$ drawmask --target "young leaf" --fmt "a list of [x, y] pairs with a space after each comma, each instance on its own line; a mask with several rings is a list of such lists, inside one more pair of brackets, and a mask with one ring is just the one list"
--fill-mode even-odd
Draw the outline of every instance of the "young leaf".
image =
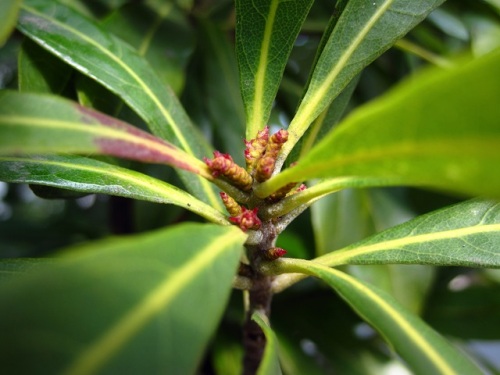
[[278, 354], [278, 341], [276, 336], [269, 324], [267, 317], [262, 313], [257, 311], [252, 314], [252, 319], [258, 324], [265, 334], [266, 340], [265, 348], [262, 360], [257, 372], [257, 375], [274, 375], [281, 374], [281, 371]]
[[193, 374], [202, 358], [205, 346], [217, 327], [230, 293], [232, 280], [240, 257], [245, 236], [238, 228], [201, 224], [185, 224], [174, 228], [138, 236], [107, 240], [75, 249], [46, 266], [40, 265], [32, 272], [12, 278], [8, 284], [1, 286], [0, 326], [2, 333], [0, 357], [0, 369], [2, 373], [29, 374], [39, 372], [40, 368], [49, 373], [91, 374], [96, 373], [172, 373]]
[[500, 268], [500, 203], [483, 200], [472, 200], [424, 215], [392, 228], [346, 248], [325, 255], [316, 259], [320, 263], [332, 266], [343, 264], [424, 264], [495, 268]]
[[352, 113], [346, 120], [330, 133], [294, 166], [262, 184], [255, 191], [260, 196], [266, 196], [290, 182], [319, 177], [341, 177], [352, 176], [361, 182], [365, 178], [399, 179], [399, 184], [434, 187], [470, 194], [488, 195], [498, 197], [500, 189], [500, 174], [495, 172], [500, 164], [500, 128], [498, 121], [500, 110], [496, 99], [500, 96], [500, 49], [493, 53], [453, 69], [445, 71], [431, 71], [412, 79], [386, 95]]
[[17, 17], [21, 3], [21, 0], [3, 0], [0, 4], [0, 13], [2, 16], [2, 21], [0, 24], [0, 47], [2, 47], [7, 40], [10, 34], [14, 28], [16, 23]]
[[220, 212], [184, 191], [165, 182], [134, 171], [92, 159], [75, 156], [38, 156], [22, 157], [0, 156], [0, 180], [15, 183], [29, 183], [55, 187], [87, 193], [97, 193], [113, 195], [159, 203], [177, 205], [193, 212], [212, 222], [224, 225], [228, 224], [226, 217]]
[[379, 332], [408, 364], [416, 374], [482, 374], [479, 369], [441, 336], [416, 316], [404, 310], [392, 296], [364, 282], [359, 281], [344, 273], [310, 261], [293, 259], [281, 259], [277, 267], [283, 272], [299, 272], [320, 278], [339, 293], [342, 298], [364, 319]]
[[429, 0], [413, 2], [409, 2], [402, 0], [387, 0], [368, 2], [364, 0], [351, 0], [347, 4], [328, 39], [315, 66], [305, 95], [289, 127], [290, 135], [288, 142], [284, 145], [280, 158], [284, 160], [295, 144], [312, 122], [317, 117], [360, 71], [374, 60], [421, 21], [435, 8], [445, 0]]
[[174, 146], [139, 129], [118, 120], [77, 104], [55, 96], [21, 93], [10, 91], [1, 91], [0, 96], [0, 154], [29, 153], [89, 153], [111, 155], [146, 162], [166, 164], [198, 174], [212, 180], [212, 178], [204, 163]]
[[240, 84], [246, 112], [247, 121], [246, 138], [250, 139], [255, 137], [257, 131], [263, 128], [268, 120], [287, 60], [302, 24], [312, 4], [311, 0], [288, 1], [274, 0], [269, 1], [263, 0], [254, 1], [244, 0], [236, 0], [236, 49], [240, 73]]
[[[211, 150], [199, 132], [192, 124], [173, 92], [164, 84], [151, 67], [139, 53], [120, 40], [77, 12], [54, 1], [48, 2], [44, 0], [27, 0], [22, 3], [18, 28], [26, 35], [76, 69], [94, 79], [122, 98], [127, 104], [143, 118], [154, 134], [173, 143], [191, 155], [199, 158], [209, 155]], [[187, 173], [178, 171], [186, 186], [193, 194], [216, 207], [221, 207], [217, 194], [213, 186], [205, 180]]]

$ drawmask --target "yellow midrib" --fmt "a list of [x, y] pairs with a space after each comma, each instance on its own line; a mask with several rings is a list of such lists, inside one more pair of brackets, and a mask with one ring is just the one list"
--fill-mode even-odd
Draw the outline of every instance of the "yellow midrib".
[[92, 343], [83, 352], [63, 373], [67, 375], [83, 375], [96, 373], [146, 324], [157, 314], [165, 309], [187, 285], [193, 280], [219, 256], [240, 240], [240, 236], [235, 236], [235, 232], [231, 230], [228, 234], [216, 238], [203, 249], [198, 252], [188, 263], [179, 268], [166, 279], [161, 282], [159, 286], [143, 298], [140, 303], [132, 307], [124, 316]]

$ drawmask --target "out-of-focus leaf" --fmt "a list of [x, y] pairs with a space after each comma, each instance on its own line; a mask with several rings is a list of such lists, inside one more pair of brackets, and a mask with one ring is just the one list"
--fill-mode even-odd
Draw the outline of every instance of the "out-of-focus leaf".
[[477, 286], [471, 287], [458, 291], [445, 290], [443, 289], [438, 291], [429, 298], [424, 317], [434, 328], [445, 334], [465, 339], [499, 340], [500, 334], [500, 284], [486, 286]]
[[217, 326], [230, 292], [232, 280], [240, 257], [245, 236], [238, 228], [199, 224], [186, 224], [174, 228], [132, 237], [112, 239], [75, 249], [61, 258], [18, 277], [7, 285], [0, 287], [2, 302], [0, 309], [2, 336], [0, 342], [0, 367], [3, 373], [30, 374], [39, 372], [80, 374], [101, 373], [194, 373], [203, 355], [204, 348]]
[[420, 22], [435, 8], [445, 0], [429, 0], [414, 2], [409, 2], [402, 0], [386, 0], [370, 2], [362, 0], [351, 0], [347, 4], [329, 37], [314, 68], [306, 93], [289, 127], [290, 134], [288, 142], [284, 146], [280, 156], [283, 161], [298, 140], [314, 120], [348, 84], [359, 72]]
[[246, 112], [247, 124], [246, 135], [247, 139], [255, 138], [257, 131], [265, 126], [269, 118], [274, 100], [278, 89], [287, 60], [301, 26], [312, 4], [311, 0], [287, 1], [274, 0], [270, 1], [262, 1], [236, 0], [236, 49], [240, 74], [240, 85]]
[[340, 271], [309, 261], [282, 258], [275, 267], [282, 272], [299, 272], [320, 278], [339, 293], [344, 300], [362, 317], [382, 335], [408, 364], [411, 369], [417, 374], [454, 374], [458, 373], [475, 374], [481, 374], [480, 370], [454, 347], [441, 336], [416, 316], [408, 312], [390, 295], [364, 282], [358, 280]]
[[263, 331], [265, 335], [266, 339], [265, 347], [263, 356], [256, 375], [277, 375], [281, 374], [281, 371], [278, 354], [278, 341], [276, 336], [270, 326], [266, 316], [259, 311], [253, 312], [252, 318], [260, 327]]
[[[136, 51], [97, 24], [55, 1], [47, 2], [43, 0], [27, 0], [22, 3], [18, 28], [30, 38], [84, 74], [94, 79], [122, 98], [128, 105], [142, 117], [154, 134], [173, 143], [191, 155], [200, 158], [209, 154], [211, 149], [198, 131], [192, 124], [173, 92], [161, 80], [144, 58]], [[215, 188], [205, 180], [185, 172], [178, 171], [188, 189], [197, 197], [216, 207], [222, 207]]]
[[22, 44], [21, 50], [19, 54], [18, 63], [18, 77], [19, 91], [24, 92], [50, 93], [57, 94], [61, 93], [68, 81], [72, 71], [71, 67], [66, 64], [56, 57], [45, 50], [29, 39], [25, 39]]
[[165, 84], [169, 85], [177, 94], [181, 92], [184, 84], [184, 69], [193, 50], [194, 44], [193, 36], [188, 23], [184, 16], [171, 1], [150, 0], [142, 3], [129, 3], [118, 9], [103, 21], [104, 27], [137, 49], [138, 53], [148, 61]]
[[75, 156], [38, 156], [34, 157], [0, 156], [0, 180], [9, 182], [38, 184], [87, 193], [99, 193], [113, 195], [159, 203], [177, 205], [193, 212], [215, 223], [224, 225], [228, 223], [226, 217], [220, 212], [182, 190], [165, 182], [134, 171], [92, 159]]
[[2, 16], [2, 21], [0, 24], [0, 47], [2, 47], [15, 27], [20, 6], [22, 1], [20, 0], [3, 0], [0, 4], [0, 13]]
[[200, 46], [203, 58], [203, 80], [204, 84], [203, 99], [206, 103], [208, 113], [213, 124], [213, 130], [217, 139], [222, 143], [224, 151], [232, 155], [233, 159], [240, 164], [244, 163], [243, 153], [244, 149], [245, 125], [245, 112], [239, 88], [239, 79], [234, 46], [223, 31], [214, 24], [204, 20], [201, 25]]
[[266, 196], [290, 182], [319, 177], [341, 178], [350, 177], [362, 183], [365, 178], [387, 179], [392, 184], [425, 186], [478, 195], [500, 196], [500, 173], [494, 173], [500, 164], [500, 128], [499, 124], [500, 110], [496, 98], [500, 97], [500, 49], [495, 52], [450, 70], [433, 70], [406, 82], [390, 93], [355, 111], [332, 131], [292, 168], [286, 170], [260, 185], [255, 190], [259, 196]]
[[209, 171], [204, 163], [167, 142], [155, 137], [150, 134], [123, 122], [72, 102], [54, 96], [13, 92], [15, 91], [1, 91], [0, 96], [0, 154], [31, 153], [89, 153], [111, 155], [140, 161], [166, 164], [198, 174], [211, 179]]

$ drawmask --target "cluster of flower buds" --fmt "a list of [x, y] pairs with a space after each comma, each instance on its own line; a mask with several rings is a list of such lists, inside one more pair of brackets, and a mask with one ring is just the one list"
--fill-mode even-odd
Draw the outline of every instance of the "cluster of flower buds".
[[282, 248], [278, 247], [273, 247], [267, 250], [263, 251], [262, 252], [262, 257], [267, 260], [272, 261], [284, 256], [287, 252], [287, 251]]
[[258, 207], [252, 209], [248, 209], [244, 207], [241, 207], [242, 210], [240, 214], [235, 216], [229, 216], [229, 220], [240, 227], [243, 231], [247, 231], [249, 229], [255, 230], [259, 229], [262, 223], [257, 214], [258, 210]]
[[267, 125], [263, 130], [259, 131], [256, 138], [249, 141], [245, 141], [245, 145], [246, 147], [244, 153], [247, 168], [247, 172], [252, 175], [256, 166], [258, 162], [264, 154], [269, 140], [269, 128]]
[[283, 144], [288, 140], [288, 132], [282, 129], [271, 136], [269, 136], [269, 128], [266, 126], [263, 130], [259, 131], [256, 138], [249, 141], [245, 141], [246, 148], [245, 151], [245, 157], [248, 173], [255, 177], [258, 182], [263, 182], [270, 178], [274, 170], [278, 154], [281, 149]]
[[244, 191], [248, 191], [251, 190], [253, 180], [249, 173], [243, 168], [237, 165], [229, 154], [224, 154], [218, 151], [214, 151], [214, 158], [211, 160], [207, 158], [203, 159], [211, 171], [213, 177], [224, 176], [230, 183]]

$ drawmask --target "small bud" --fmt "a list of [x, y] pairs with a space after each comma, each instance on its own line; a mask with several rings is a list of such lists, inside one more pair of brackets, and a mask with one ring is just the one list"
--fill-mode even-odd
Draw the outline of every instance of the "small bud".
[[240, 227], [244, 231], [251, 229], [255, 230], [260, 228], [261, 224], [261, 221], [257, 215], [258, 207], [257, 207], [252, 210], [246, 209], [245, 207], [241, 207], [243, 211], [238, 215], [229, 217], [229, 220]]
[[287, 251], [282, 248], [278, 247], [274, 247], [269, 249], [262, 252], [262, 257], [267, 260], [272, 261], [284, 256], [287, 252]]
[[286, 196], [295, 187], [297, 183], [296, 182], [292, 182], [292, 183], [286, 185], [270, 195], [270, 196], [265, 199], [269, 202], [276, 202], [280, 200]]
[[237, 216], [241, 214], [242, 212], [242, 208], [232, 197], [228, 195], [224, 192], [220, 192], [220, 196], [222, 200], [224, 205], [231, 216]]
[[263, 130], [259, 131], [256, 138], [249, 141], [245, 141], [246, 147], [244, 153], [246, 163], [247, 171], [248, 173], [252, 174], [254, 170], [257, 163], [260, 159], [264, 153], [269, 139], [269, 128], [267, 125]]
[[274, 170], [276, 161], [278, 154], [281, 149], [283, 144], [288, 140], [288, 133], [285, 129], [281, 129], [270, 137], [264, 154], [261, 159], [257, 162], [256, 171], [255, 177], [258, 182], [262, 182], [268, 180], [271, 176]]
[[207, 158], [203, 159], [211, 171], [213, 177], [217, 178], [222, 175], [224, 177], [233, 185], [245, 191], [251, 190], [253, 180], [246, 170], [236, 164], [230, 155], [221, 153], [218, 151], [214, 151], [214, 158], [211, 160]]

